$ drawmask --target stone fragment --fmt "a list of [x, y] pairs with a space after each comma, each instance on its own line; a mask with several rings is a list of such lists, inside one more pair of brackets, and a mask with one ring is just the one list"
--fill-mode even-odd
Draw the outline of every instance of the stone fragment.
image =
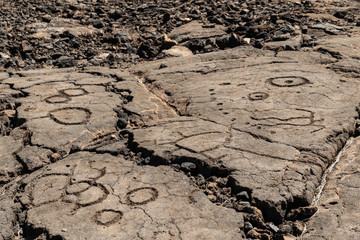
[[103, 28], [105, 26], [103, 22], [99, 19], [97, 19], [93, 22], [93, 26], [96, 28]]
[[196, 21], [192, 21], [192, 22], [185, 24], [180, 27], [176, 28], [167, 36], [173, 39], [179, 43], [182, 43], [186, 41], [201, 38], [207, 38], [221, 36], [226, 34], [225, 29], [223, 26], [217, 25], [213, 28], [204, 28], [201, 22]]
[[185, 171], [190, 172], [195, 170], [196, 169], [196, 165], [194, 163], [190, 162], [184, 162], [182, 163], [181, 164], [181, 169], [183, 169]]
[[250, 198], [247, 192], [245, 191], [243, 191], [241, 192], [237, 194], [236, 193], [236, 197], [240, 200], [249, 200]]
[[34, 146], [25, 146], [23, 149], [16, 154], [18, 158], [26, 167], [28, 171], [33, 171], [44, 166], [45, 165], [50, 163], [50, 159], [53, 154], [52, 150], [42, 149], [41, 148]]
[[163, 54], [164, 52], [165, 56], [176, 57], [184, 57], [193, 55], [192, 51], [187, 48], [188, 47], [182, 46], [174, 46], [169, 49], [163, 51]]
[[253, 227], [246, 235], [246, 237], [252, 239], [269, 240], [271, 239], [271, 232], [268, 232], [270, 231], [254, 228]]
[[293, 209], [287, 214], [287, 219], [292, 220], [302, 220], [310, 218], [311, 216], [315, 214], [315, 212], [319, 209], [316, 207], [299, 207], [301, 208]]
[[162, 40], [162, 44], [161, 48], [164, 49], [169, 49], [178, 44], [176, 41], [171, 39], [165, 34], [164, 36], [163, 34]]

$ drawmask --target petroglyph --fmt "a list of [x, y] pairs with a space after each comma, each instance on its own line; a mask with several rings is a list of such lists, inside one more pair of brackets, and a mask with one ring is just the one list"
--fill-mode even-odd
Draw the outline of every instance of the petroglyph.
[[269, 97], [269, 94], [262, 92], [253, 92], [255, 93], [250, 93], [249, 95], [249, 99], [253, 101], [262, 100], [263, 100]]
[[76, 107], [65, 107], [67, 108], [57, 109], [50, 111], [50, 117], [56, 122], [60, 124], [67, 125], [72, 125], [85, 124], [89, 121], [91, 114], [91, 112], [87, 109]]
[[64, 89], [59, 91], [59, 92], [64, 94], [65, 95], [73, 97], [80, 96], [82, 96], [88, 94], [88, 93], [85, 89], [81, 88], [70, 88], [68, 89]]
[[279, 87], [291, 87], [300, 86], [306, 84], [310, 84], [311, 82], [307, 79], [303, 77], [297, 76], [284, 76], [280, 77], [277, 77], [271, 78], [267, 80], [270, 84]]
[[[340, 84], [339, 77], [330, 70], [316, 66], [317, 62], [322, 61], [321, 56], [316, 53], [298, 53], [294, 55], [288, 52], [280, 52], [274, 59], [269, 52], [247, 54], [247, 58], [240, 61], [234, 56], [238, 50], [240, 56], [246, 52], [246, 47], [229, 52], [225, 51], [224, 55], [215, 53], [187, 57], [181, 60], [174, 59], [166, 62], [167, 68], [157, 68], [162, 61], [149, 63], [135, 68], [134, 72], [142, 72], [143, 83], [151, 90], [156, 89], [157, 95], [176, 109], [178, 99], [187, 99], [187, 115], [154, 123], [150, 122], [144, 128], [132, 130], [134, 145], [138, 151], [145, 149], [154, 155], [175, 162], [182, 158], [193, 158], [200, 159], [210, 165], [220, 165], [233, 170], [230, 175], [239, 189], [252, 189], [251, 203], [261, 209], [266, 220], [278, 223], [286, 219], [285, 213], [291, 208], [310, 204], [320, 177], [323, 171], [334, 158], [349, 136], [354, 133], [358, 101], [357, 85], [353, 80], [346, 81], [346, 86]], [[187, 71], [179, 72], [179, 63], [184, 60], [189, 63], [183, 67]], [[227, 71], [222, 70], [224, 66], [225, 58]], [[203, 72], [211, 66], [212, 71]]]
[[120, 211], [113, 210], [109, 209], [105, 209], [103, 210], [97, 211], [93, 217], [95, 222], [100, 225], [108, 226], [118, 222], [119, 221], [120, 221], [123, 215], [124, 214]]
[[56, 104], [59, 103], [66, 103], [71, 100], [68, 96], [56, 95], [48, 97], [44, 100], [48, 103]]
[[155, 188], [149, 187], [144, 187], [140, 188], [134, 189], [127, 193], [127, 198], [128, 204], [133, 205], [142, 205], [152, 201], [155, 201], [159, 194], [157, 190]]
[[[289, 234], [300, 235], [303, 224], [297, 221], [310, 217], [317, 210], [309, 206], [324, 173], [348, 138], [356, 133], [360, 93], [357, 79], [339, 70], [344, 61], [332, 62], [332, 57], [319, 52], [277, 52], [276, 57], [272, 51], [258, 50], [248, 47], [240, 47], [229, 50], [144, 63], [126, 70], [95, 68], [30, 71], [2, 75], [1, 94], [0, 180], [5, 194], [11, 184], [17, 187], [13, 196], [7, 194], [5, 200], [15, 199], [27, 215], [20, 220], [28, 231], [44, 231], [49, 238], [60, 236], [64, 239], [92, 238], [99, 236], [104, 239], [150, 239], [154, 236], [164, 239], [235, 239], [263, 237], [277, 239]], [[320, 226], [311, 221], [306, 237], [318, 235]], [[350, 172], [342, 184], [348, 188], [357, 186]], [[338, 205], [339, 199], [328, 203], [332, 206]]]
[[[27, 207], [29, 224], [35, 229], [41, 226], [45, 228], [51, 236], [61, 235], [67, 239], [100, 236], [104, 238], [135, 238], [140, 235], [147, 239], [163, 229], [179, 229], [171, 234], [173, 238], [190, 238], [195, 235], [202, 239], [217, 239], [222, 235], [227, 239], [242, 239], [240, 230], [243, 226], [242, 215], [230, 209], [214, 206], [199, 189], [195, 188], [189, 179], [185, 178], [183, 174], [175, 171], [169, 167], [136, 166], [134, 162], [126, 161], [121, 157], [115, 157], [108, 154], [84, 153], [75, 153], [52, 165], [39, 172], [35, 172], [22, 182], [26, 185], [25, 190], [21, 197], [21, 202]], [[183, 201], [191, 194], [193, 202]]]

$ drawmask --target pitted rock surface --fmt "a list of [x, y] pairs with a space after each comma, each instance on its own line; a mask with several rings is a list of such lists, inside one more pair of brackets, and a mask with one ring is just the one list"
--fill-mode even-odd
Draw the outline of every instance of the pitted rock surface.
[[194, 186], [181, 172], [175, 172], [172, 168], [164, 166], [158, 167], [147, 166], [143, 167], [137, 166], [132, 162], [126, 161], [121, 157], [114, 157], [109, 154], [77, 153], [30, 175], [23, 181], [26, 185], [21, 201], [27, 208], [28, 221], [34, 229], [46, 228], [50, 236], [60, 236], [64, 239], [94, 239], [94, 235], [98, 239], [226, 239], [242, 239], [240, 230], [243, 226], [242, 217], [232, 209], [228, 209], [214, 206], [199, 189]]

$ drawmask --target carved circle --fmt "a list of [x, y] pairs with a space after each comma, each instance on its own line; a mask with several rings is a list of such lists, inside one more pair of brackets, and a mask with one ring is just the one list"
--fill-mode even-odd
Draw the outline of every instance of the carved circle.
[[129, 205], [142, 205], [155, 200], [158, 196], [158, 192], [155, 188], [149, 187], [141, 187], [143, 188], [138, 188], [134, 189], [127, 193], [127, 200]]
[[89, 189], [91, 186], [88, 182], [82, 181], [80, 182], [78, 182], [68, 185], [66, 189], [66, 193], [69, 194], [78, 194], [83, 192]]
[[55, 95], [48, 97], [44, 100], [48, 103], [54, 104], [59, 103], [66, 103], [71, 100], [70, 99], [68, 96], [58, 95]]
[[280, 77], [277, 77], [268, 79], [268, 82], [272, 85], [279, 87], [293, 87], [302, 85], [307, 84], [311, 83], [310, 82], [309, 80], [303, 77], [297, 76], [284, 76]]
[[68, 174], [56, 173], [51, 173], [49, 174], [45, 174], [41, 176], [31, 183], [30, 187], [29, 200], [34, 206], [38, 206], [58, 201], [62, 196], [63, 190], [66, 186], [68, 178]]
[[109, 209], [105, 209], [103, 210], [97, 211], [93, 217], [95, 222], [99, 225], [108, 226], [113, 224], [121, 220], [123, 216], [123, 213], [120, 211]]
[[249, 99], [253, 101], [262, 100], [263, 100], [269, 97], [269, 94], [268, 93], [260, 92], [256, 92], [249, 94]]
[[84, 124], [88, 122], [90, 118], [91, 114], [90, 110], [84, 108], [76, 107], [64, 107], [66, 108], [57, 109], [50, 111], [50, 118], [54, 120], [56, 122], [60, 124], [67, 125], [75, 125]]
[[80, 96], [88, 94], [88, 93], [85, 89], [81, 88], [67, 88], [69, 89], [65, 89], [58, 91], [61, 93], [67, 96], [75, 97], [76, 96]]
[[101, 184], [97, 184], [93, 186], [92, 186], [88, 189], [76, 195], [78, 197], [77, 202], [76, 202], [78, 206], [83, 207], [89, 206], [100, 203], [106, 199], [109, 193], [107, 189]]

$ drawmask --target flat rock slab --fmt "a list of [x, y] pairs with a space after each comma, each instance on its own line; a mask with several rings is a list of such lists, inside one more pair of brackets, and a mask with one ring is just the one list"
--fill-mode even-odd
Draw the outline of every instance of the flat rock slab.
[[268, 220], [280, 222], [290, 205], [304, 205], [310, 203], [323, 172], [342, 147], [345, 141], [354, 131], [359, 95], [359, 87], [357, 81], [352, 78], [342, 82], [340, 77], [331, 70], [321, 67], [321, 63], [333, 60], [317, 52], [279, 52], [276, 57], [271, 51], [257, 51], [247, 48], [237, 48], [230, 51], [206, 54], [139, 65], [133, 69], [149, 90], [162, 99], [177, 112], [179, 116], [157, 122], [148, 122], [140, 129], [133, 129], [134, 141], [140, 149], [144, 148], [151, 151], [156, 155], [171, 162], [186, 158], [200, 159], [210, 165], [223, 166], [232, 170], [231, 176], [238, 187], [249, 191], [254, 204], [264, 211]]
[[328, 37], [324, 39], [317, 41], [317, 47], [318, 47], [322, 48], [331, 53], [336, 54], [340, 57], [348, 57], [358, 59], [360, 58], [360, 48], [358, 44], [358, 43], [360, 39], [360, 33], [356, 31], [355, 31], [349, 36], [346, 35], [342, 36], [338, 36]]
[[199, 189], [181, 172], [175, 172], [172, 168], [164, 166], [156, 167], [147, 166], [141, 167], [130, 161], [126, 161], [121, 157], [115, 157], [108, 154], [83, 153], [75, 153], [60, 161], [33, 173], [23, 181], [26, 185], [21, 201], [27, 209], [28, 224], [35, 229], [46, 229], [50, 237], [59, 236], [63, 239], [93, 239], [95, 235], [97, 239], [230, 239], [242, 239], [240, 230], [243, 226], [242, 215], [232, 210], [213, 205]]
[[359, 203], [360, 193], [360, 175], [359, 171], [360, 165], [360, 159], [359, 155], [360, 145], [360, 139], [356, 138], [347, 149], [343, 152], [339, 162], [329, 176], [327, 180], [327, 184], [320, 199], [318, 212], [312, 217], [308, 224], [309, 226], [306, 233], [304, 234], [303, 239], [353, 239], [360, 239], [360, 207]]
[[219, 25], [215, 25], [211, 28], [207, 28], [204, 24], [199, 21], [192, 21], [192, 22], [182, 25], [182, 26], [175, 29], [169, 34], [169, 37], [180, 43], [182, 43], [189, 40], [198, 39], [203, 39], [215, 37], [218, 37], [226, 34], [225, 29], [226, 31], [226, 27]]
[[[215, 189], [206, 197], [198, 181], [200, 174], [205, 180], [226, 177], [225, 187], [230, 189], [229, 195], [221, 197], [234, 199], [231, 207], [243, 212], [248, 221], [258, 223], [265, 236], [275, 235], [276, 227], [288, 219], [286, 214], [291, 210], [311, 203], [324, 172], [356, 129], [360, 94], [358, 80], [334, 69], [339, 59], [320, 52], [275, 52], [244, 47], [228, 50], [143, 63], [124, 71], [104, 68], [69, 69], [51, 70], [47, 69], [4, 74], [0, 84], [2, 105], [0, 124], [7, 125], [12, 131], [3, 131], [0, 140], [3, 184], [15, 178], [22, 171], [33, 172], [22, 183], [21, 202], [27, 210], [26, 225], [35, 232], [44, 231], [50, 236], [61, 236], [66, 239], [76, 239], [80, 236], [121, 239], [143, 238], [174, 239], [241, 239], [244, 230], [243, 213], [213, 205]], [[342, 56], [341, 60], [356, 66], [356, 58]], [[135, 162], [153, 165], [158, 167], [137, 166]], [[173, 169], [183, 169], [191, 178]], [[256, 229], [246, 233], [260, 234]], [[257, 217], [257, 221], [248, 218]]]
[[29, 72], [24, 75], [20, 73], [23, 77], [14, 77], [3, 81], [3, 84], [13, 84], [13, 88], [20, 89], [27, 94], [27, 98], [19, 98], [18, 103], [22, 105], [17, 108], [17, 117], [26, 120], [26, 123], [32, 134], [31, 140], [33, 145], [53, 150], [63, 155], [69, 153], [71, 149], [93, 149], [98, 148], [108, 143], [120, 140], [116, 134], [116, 130], [118, 119], [116, 112], [114, 110], [122, 104], [123, 100], [118, 94], [107, 90], [106, 86], [117, 81], [113, 78], [96, 76], [88, 73], [77, 73], [68, 69], [67, 71], [42, 71], [35, 73]]

